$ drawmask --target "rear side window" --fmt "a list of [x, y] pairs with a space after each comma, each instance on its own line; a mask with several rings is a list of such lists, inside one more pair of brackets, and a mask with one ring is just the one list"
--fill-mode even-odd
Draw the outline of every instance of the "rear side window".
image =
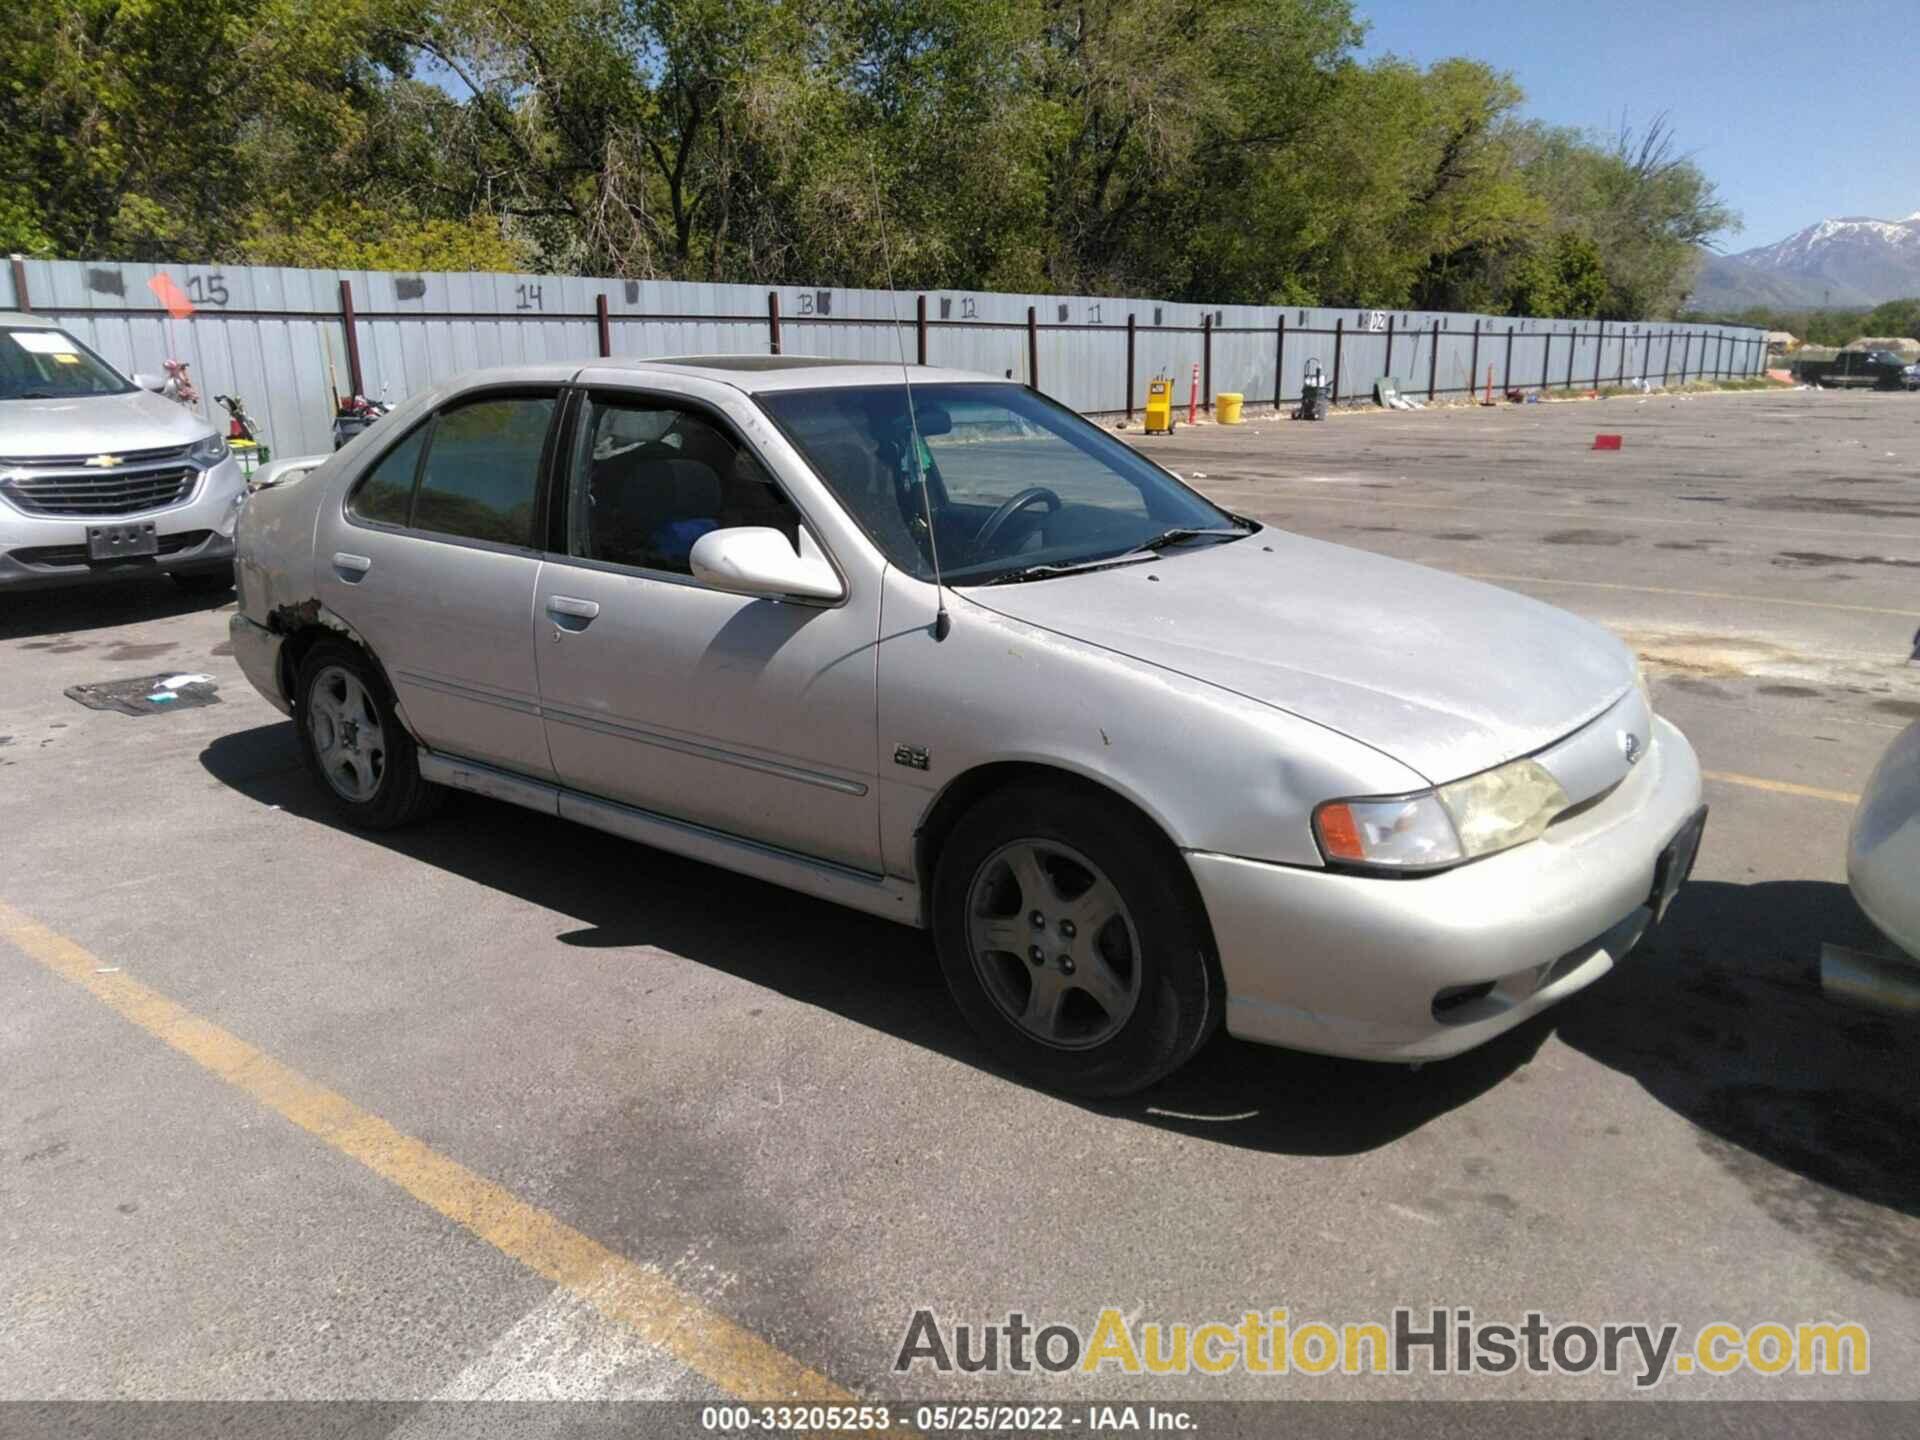
[[436, 417], [411, 516], [411, 527], [440, 534], [527, 547], [533, 546], [534, 511], [543, 453], [556, 402], [553, 396], [510, 396], [484, 399], [444, 410]]
[[382, 458], [355, 488], [348, 500], [347, 509], [350, 516], [360, 520], [403, 527], [407, 522], [417, 467], [431, 426], [430, 422], [418, 426]]

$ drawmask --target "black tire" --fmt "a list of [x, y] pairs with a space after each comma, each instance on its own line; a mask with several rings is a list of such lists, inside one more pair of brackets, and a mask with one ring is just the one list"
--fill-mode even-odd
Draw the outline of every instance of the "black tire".
[[231, 564], [214, 570], [178, 571], [170, 572], [170, 578], [184, 594], [196, 596], [209, 596], [222, 594], [232, 590], [235, 585], [235, 576]]
[[[1021, 784], [986, 796], [960, 819], [942, 849], [933, 879], [932, 917], [936, 949], [954, 1003], [991, 1050], [1011, 1068], [1049, 1089], [1087, 1098], [1116, 1097], [1144, 1089], [1188, 1061], [1218, 1027], [1224, 1007], [1224, 987], [1206, 919], [1178, 853], [1160, 833], [1123, 802], [1093, 787], [1065, 782]], [[996, 1000], [984, 967], [1006, 961], [985, 956], [977, 968], [969, 937], [970, 900], [985, 869], [1005, 847], [1026, 840], [1054, 843], [1076, 852], [1101, 870], [1118, 892], [1138, 939], [1139, 980], [1131, 1013], [1113, 1034], [1086, 1048], [1063, 1049], [1035, 1037]]]
[[[362, 651], [345, 641], [324, 640], [314, 644], [301, 661], [294, 689], [294, 716], [303, 761], [326, 802], [339, 817], [355, 827], [373, 830], [393, 829], [425, 817], [436, 808], [444, 796], [443, 788], [424, 780], [419, 773], [417, 745], [400, 720], [384, 676]], [[363, 798], [352, 798], [331, 778], [316, 737], [316, 688], [325, 676], [332, 685], [343, 672], [357, 681], [378, 719], [382, 746], [371, 791]]]

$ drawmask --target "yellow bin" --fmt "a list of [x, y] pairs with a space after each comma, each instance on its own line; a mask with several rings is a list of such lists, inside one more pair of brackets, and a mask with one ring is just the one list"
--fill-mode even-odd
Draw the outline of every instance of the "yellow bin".
[[1215, 395], [1215, 416], [1217, 423], [1224, 425], [1235, 425], [1243, 423], [1242, 411], [1244, 400], [1243, 393], [1223, 392]]

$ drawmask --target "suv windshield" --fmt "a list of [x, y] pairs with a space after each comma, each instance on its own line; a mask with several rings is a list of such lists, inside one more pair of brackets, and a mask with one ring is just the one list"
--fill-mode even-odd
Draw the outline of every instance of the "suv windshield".
[[43, 327], [0, 326], [0, 400], [61, 399], [129, 393], [134, 387], [113, 368], [64, 331]]
[[755, 397], [893, 564], [923, 579], [933, 578], [926, 512], [930, 511], [944, 580], [965, 585], [1033, 577], [1137, 554], [1144, 548], [1215, 536], [1228, 539], [1254, 528], [1221, 510], [1099, 428], [1023, 385], [988, 383], [915, 385], [911, 397], [922, 441], [920, 460], [927, 481], [924, 501], [912, 459], [908, 391], [900, 385], [775, 392]]

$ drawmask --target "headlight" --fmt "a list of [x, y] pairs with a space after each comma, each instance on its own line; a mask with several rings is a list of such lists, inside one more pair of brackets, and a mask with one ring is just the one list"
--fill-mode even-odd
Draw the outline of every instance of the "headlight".
[[228, 457], [230, 449], [227, 439], [218, 433], [214, 433], [195, 443], [189, 453], [190, 460], [204, 466], [211, 466], [219, 463]]
[[1409, 873], [1437, 869], [1501, 851], [1538, 837], [1569, 800], [1550, 772], [1533, 760], [1521, 760], [1429, 791], [1407, 796], [1334, 801], [1318, 807], [1312, 821], [1324, 857], [1335, 863]]

